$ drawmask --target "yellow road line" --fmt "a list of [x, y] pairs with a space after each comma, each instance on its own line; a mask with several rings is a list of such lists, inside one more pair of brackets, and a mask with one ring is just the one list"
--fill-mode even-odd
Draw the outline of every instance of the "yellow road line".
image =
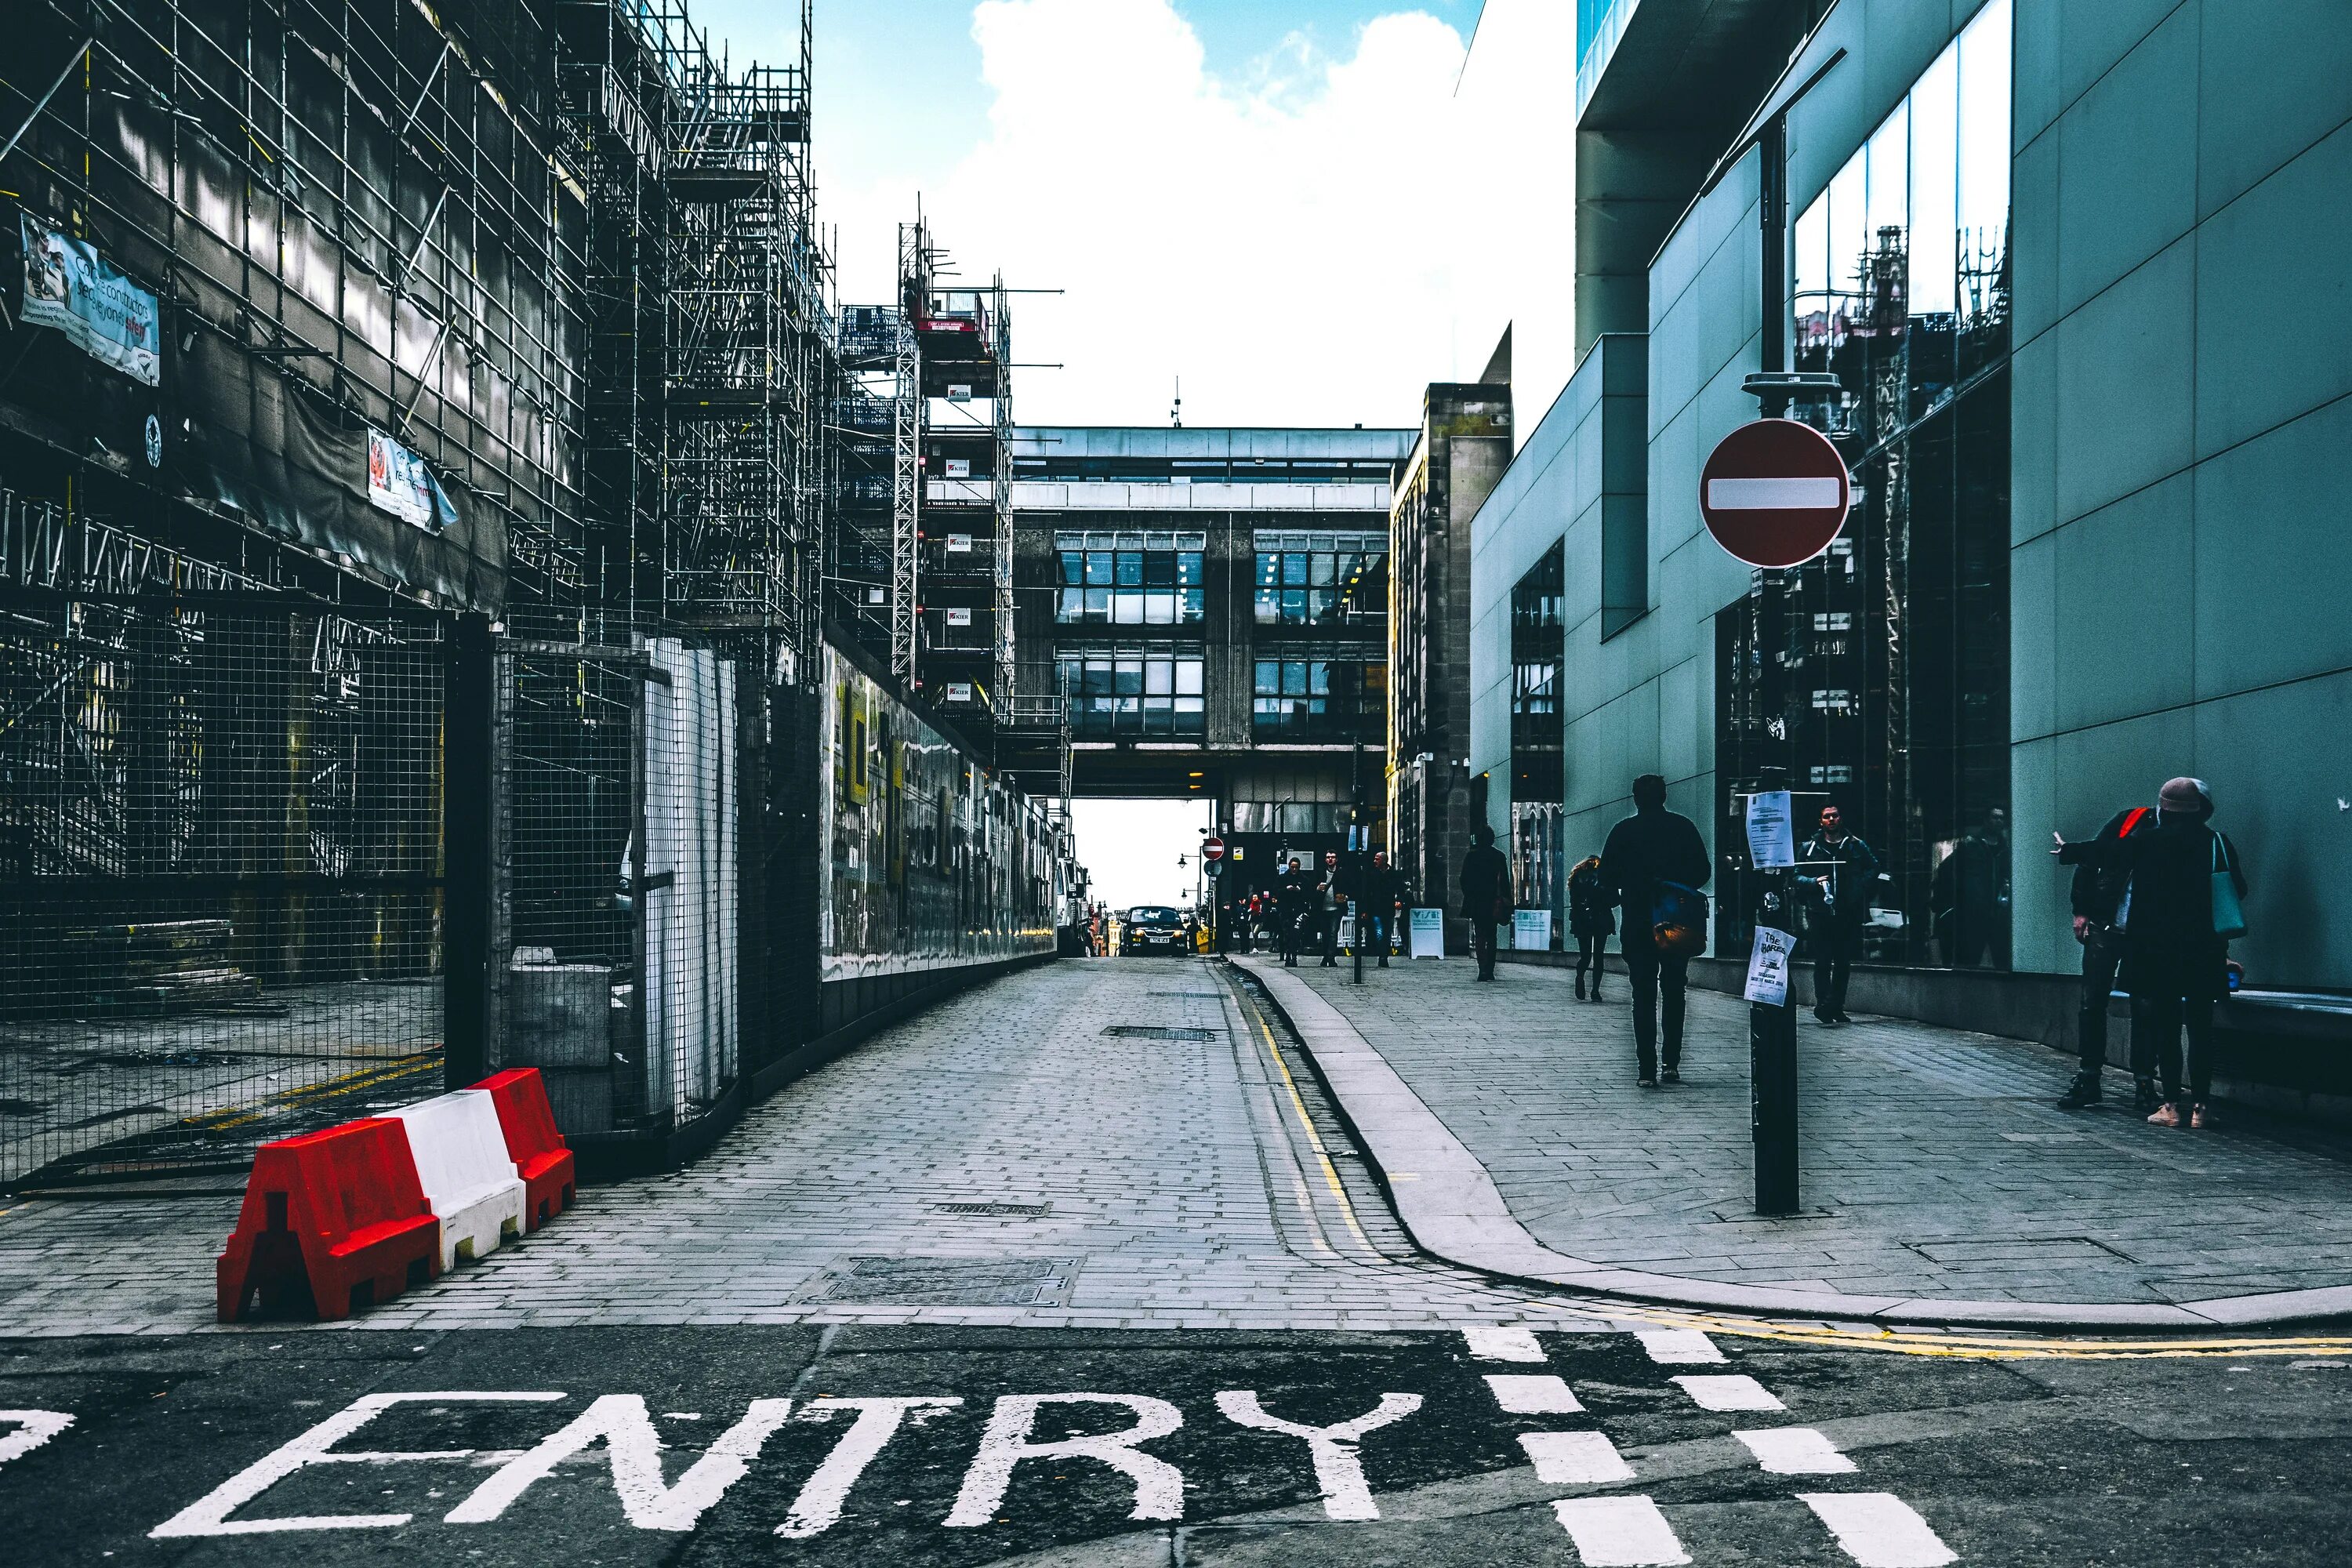
[[1363, 1231], [1328, 1152], [1307, 1110], [1292, 1073], [1268, 1026], [1244, 993], [1240, 998], [1252, 1021], [1255, 1025], [1282, 1079], [1287, 1099], [1315, 1157], [1327, 1187], [1339, 1206], [1342, 1219], [1358, 1244], [1375, 1256], [1381, 1256]]

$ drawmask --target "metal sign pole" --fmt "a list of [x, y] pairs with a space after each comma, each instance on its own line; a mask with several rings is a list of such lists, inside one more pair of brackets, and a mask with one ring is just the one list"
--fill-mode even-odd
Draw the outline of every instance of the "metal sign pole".
[[[1792, 1214], [1800, 1208], [1800, 1161], [1796, 1002], [1792, 973], [1789, 988], [1779, 1006], [1759, 1001], [1750, 1003], [1751, 1107], [1755, 1212], [1766, 1215]], [[1758, 923], [1796, 934], [1790, 871], [1778, 868], [1762, 873], [1765, 885]]]

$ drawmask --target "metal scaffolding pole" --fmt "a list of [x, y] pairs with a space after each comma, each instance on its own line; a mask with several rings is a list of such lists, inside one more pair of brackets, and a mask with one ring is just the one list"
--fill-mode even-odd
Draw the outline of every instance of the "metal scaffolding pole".
[[918, 613], [919, 513], [921, 481], [921, 438], [924, 409], [916, 319], [928, 291], [926, 247], [922, 222], [898, 226], [898, 267], [900, 302], [896, 326], [896, 399], [893, 429], [892, 511], [892, 577], [890, 616], [890, 649], [892, 672], [911, 690], [915, 679]]
[[1013, 700], [1015, 678], [1014, 571], [1012, 438], [1013, 435], [1010, 330], [1006, 291], [1001, 272], [994, 278], [992, 309], [994, 359], [992, 500], [994, 542], [993, 587], [994, 679], [992, 699], [999, 713], [1009, 713]]

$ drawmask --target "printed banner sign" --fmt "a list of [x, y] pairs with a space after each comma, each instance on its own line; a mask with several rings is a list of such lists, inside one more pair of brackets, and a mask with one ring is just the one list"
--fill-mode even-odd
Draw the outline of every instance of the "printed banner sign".
[[1409, 910], [1410, 957], [1413, 959], [1444, 959], [1444, 910], [1433, 908], [1413, 908]]
[[1751, 865], [1758, 869], [1791, 868], [1795, 865], [1790, 795], [1786, 790], [1758, 793], [1748, 796], [1746, 824]]
[[972, 610], [967, 607], [950, 607], [945, 612], [947, 625], [951, 627], [961, 626], [967, 627], [972, 626]]
[[1552, 913], [1549, 909], [1519, 909], [1514, 910], [1512, 923], [1512, 947], [1517, 951], [1550, 951]]
[[1797, 938], [1791, 933], [1761, 924], [1755, 929], [1754, 945], [1745, 987], [1745, 997], [1748, 1002], [1777, 1006], [1788, 1005], [1791, 963]]
[[371, 505], [421, 528], [438, 532], [434, 481], [422, 458], [383, 431], [371, 427], [368, 433], [368, 499]]
[[967, 479], [971, 477], [971, 461], [967, 458], [946, 458], [944, 462], [944, 474], [947, 479]]
[[45, 226], [26, 214], [19, 214], [26, 267], [21, 313], [26, 323], [56, 328], [89, 355], [149, 386], [160, 383], [160, 313], [157, 295], [139, 287], [100, 258], [93, 246]]
[[946, 688], [946, 700], [952, 702], [971, 702], [973, 699], [973, 687], [971, 683], [959, 682], [950, 682]]
[[969, 403], [972, 396], [972, 388], [971, 384], [957, 384], [951, 383], [948, 384], [947, 396], [951, 403]]
[[946, 536], [945, 548], [948, 552], [970, 553], [972, 548], [972, 536], [966, 534], [951, 534]]

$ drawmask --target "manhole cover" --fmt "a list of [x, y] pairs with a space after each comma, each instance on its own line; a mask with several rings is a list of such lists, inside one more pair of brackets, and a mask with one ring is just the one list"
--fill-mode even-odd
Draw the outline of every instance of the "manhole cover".
[[1113, 1025], [1100, 1031], [1104, 1037], [1163, 1040], [1204, 1041], [1217, 1037], [1221, 1031], [1200, 1027], [1159, 1026]]
[[1002, 1202], [941, 1202], [930, 1205], [935, 1211], [950, 1215], [997, 1217], [1042, 1217], [1051, 1213], [1052, 1203], [1026, 1204]]
[[1067, 1305], [1077, 1266], [1076, 1258], [989, 1259], [860, 1257], [826, 1274], [796, 1299], [804, 1302], [827, 1301], [914, 1306]]

